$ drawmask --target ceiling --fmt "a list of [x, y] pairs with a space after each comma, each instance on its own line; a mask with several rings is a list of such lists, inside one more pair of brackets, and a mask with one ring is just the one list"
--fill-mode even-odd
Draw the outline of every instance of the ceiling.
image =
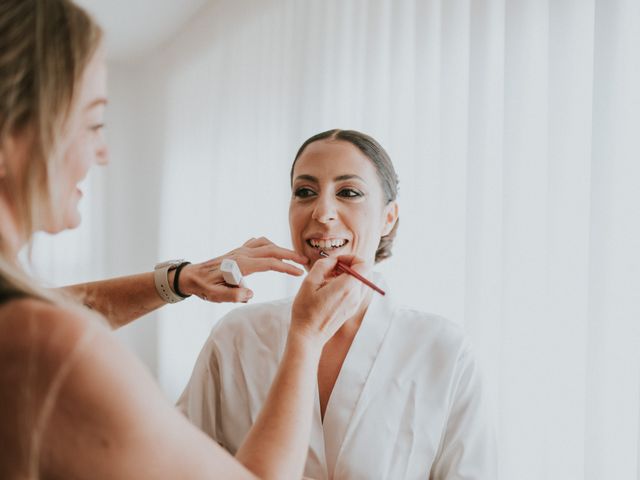
[[135, 59], [156, 48], [180, 30], [182, 26], [202, 8], [213, 0], [75, 0], [76, 3], [92, 13], [103, 28], [106, 34], [107, 49], [109, 59], [122, 61]]

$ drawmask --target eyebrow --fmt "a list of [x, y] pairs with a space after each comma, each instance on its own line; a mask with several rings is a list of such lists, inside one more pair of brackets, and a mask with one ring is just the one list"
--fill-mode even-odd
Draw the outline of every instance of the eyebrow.
[[96, 99], [89, 104], [85, 109], [85, 110], [89, 110], [94, 107], [102, 104], [106, 105], [108, 102], [106, 98], [101, 97], [101, 98]]
[[[346, 174], [335, 177], [333, 180], [336, 182], [354, 179], [360, 180], [364, 183], [367, 183], [363, 178], [357, 175], [353, 174]], [[303, 174], [296, 177], [294, 181], [305, 180], [318, 184], [319, 183], [318, 178], [311, 175]]]

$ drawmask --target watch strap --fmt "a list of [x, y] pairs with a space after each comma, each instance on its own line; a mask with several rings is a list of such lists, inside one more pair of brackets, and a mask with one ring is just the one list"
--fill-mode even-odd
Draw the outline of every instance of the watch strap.
[[166, 262], [156, 265], [154, 272], [154, 281], [157, 292], [162, 299], [167, 303], [176, 303], [181, 301], [185, 298], [176, 294], [170, 287], [168, 279], [168, 275], [169, 271], [177, 267], [183, 261], [181, 260], [176, 262], [172, 261]]
[[173, 286], [173, 291], [179, 296], [183, 299], [187, 298], [192, 295], [186, 295], [181, 292], [179, 288], [179, 280], [180, 274], [183, 268], [192, 262], [185, 261], [180, 264], [176, 268], [174, 275]]

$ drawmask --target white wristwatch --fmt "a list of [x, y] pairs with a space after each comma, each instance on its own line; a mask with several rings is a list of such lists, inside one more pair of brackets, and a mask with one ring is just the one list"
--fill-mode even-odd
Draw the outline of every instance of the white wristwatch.
[[156, 264], [154, 268], [154, 280], [156, 289], [161, 298], [167, 303], [176, 303], [185, 299], [177, 294], [170, 287], [168, 279], [168, 273], [172, 270], [176, 269], [180, 264], [184, 262], [184, 259], [177, 259], [163, 262]]

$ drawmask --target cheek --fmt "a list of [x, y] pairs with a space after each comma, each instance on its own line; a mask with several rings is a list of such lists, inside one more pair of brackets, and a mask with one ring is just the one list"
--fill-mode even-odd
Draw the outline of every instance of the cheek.
[[374, 254], [380, 240], [382, 228], [381, 215], [379, 209], [373, 208], [369, 205], [362, 204], [355, 208], [345, 221], [346, 225], [353, 233], [356, 237], [357, 248], [363, 254]]
[[86, 143], [82, 138], [78, 138], [69, 147], [65, 155], [62, 167], [58, 173], [57, 182], [60, 188], [58, 201], [65, 203], [68, 212], [75, 212], [79, 198], [76, 188], [78, 183], [86, 176], [89, 166]]
[[65, 157], [65, 168], [70, 174], [72, 180], [84, 177], [92, 162], [92, 148], [90, 140], [84, 135], [80, 134], [71, 145]]
[[289, 212], [289, 225], [290, 229], [291, 237], [294, 247], [300, 243], [300, 240], [299, 240], [302, 227], [301, 220], [300, 209], [294, 205], [290, 205]]
[[355, 233], [364, 238], [370, 236], [373, 229], [372, 221], [374, 220], [374, 213], [369, 205], [364, 203], [347, 206], [350, 207], [344, 212], [343, 219], [344, 223]]

